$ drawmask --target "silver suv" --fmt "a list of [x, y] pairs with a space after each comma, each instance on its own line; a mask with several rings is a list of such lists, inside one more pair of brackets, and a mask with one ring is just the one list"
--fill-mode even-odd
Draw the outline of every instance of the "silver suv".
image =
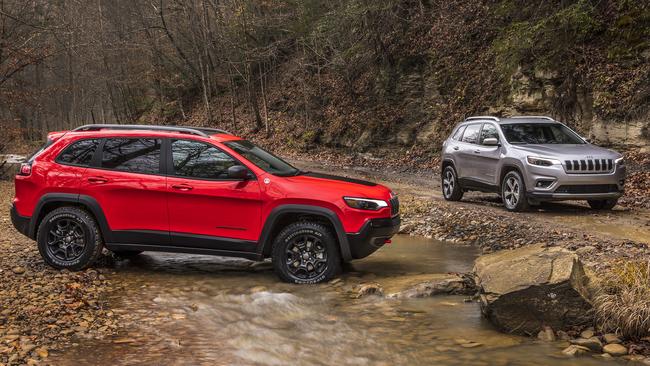
[[624, 160], [620, 153], [590, 144], [567, 126], [548, 117], [530, 116], [503, 118], [488, 116], [468, 117], [455, 127], [450, 137], [443, 143], [442, 162], [442, 190], [445, 199], [452, 201], [460, 200], [464, 192], [473, 190], [499, 193], [506, 208], [511, 211], [523, 211], [542, 201], [559, 200], [586, 200], [593, 209], [612, 209], [623, 192], [625, 172]]

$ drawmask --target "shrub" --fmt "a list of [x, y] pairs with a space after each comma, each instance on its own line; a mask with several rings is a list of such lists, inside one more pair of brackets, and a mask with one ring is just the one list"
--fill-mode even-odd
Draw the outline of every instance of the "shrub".
[[645, 262], [622, 262], [613, 267], [609, 276], [603, 282], [599, 293], [596, 297], [594, 302], [597, 320], [603, 331], [615, 332], [626, 338], [633, 339], [639, 339], [650, 335], [650, 261]]

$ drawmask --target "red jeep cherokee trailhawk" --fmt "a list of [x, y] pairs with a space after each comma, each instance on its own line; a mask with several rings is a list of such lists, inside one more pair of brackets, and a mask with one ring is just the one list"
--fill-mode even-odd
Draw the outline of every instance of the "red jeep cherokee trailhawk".
[[301, 171], [252, 143], [221, 130], [201, 128], [153, 126], [87, 125], [71, 131], [49, 133], [47, 144], [23, 165], [15, 181], [16, 194], [11, 212], [12, 222], [21, 233], [37, 241], [39, 250], [45, 261], [53, 267], [77, 270], [90, 266], [105, 247], [122, 256], [136, 255], [144, 251], [180, 252], [242, 257], [257, 260], [271, 257], [276, 272], [283, 280], [298, 283], [318, 283], [337, 275], [342, 262], [365, 257], [374, 252], [399, 230], [398, 199], [387, 187], [364, 181]]

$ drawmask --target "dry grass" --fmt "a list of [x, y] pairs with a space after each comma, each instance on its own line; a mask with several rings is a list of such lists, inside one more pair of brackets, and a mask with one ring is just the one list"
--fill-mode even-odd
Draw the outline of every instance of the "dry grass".
[[601, 290], [595, 299], [596, 316], [602, 330], [606, 331], [615, 332], [628, 339], [639, 339], [650, 335], [650, 261], [644, 262], [622, 262], [612, 268], [611, 275], [601, 285]]

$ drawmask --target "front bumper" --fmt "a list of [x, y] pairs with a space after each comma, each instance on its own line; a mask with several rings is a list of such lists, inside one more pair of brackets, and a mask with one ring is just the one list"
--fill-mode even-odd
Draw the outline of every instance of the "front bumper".
[[399, 232], [401, 220], [399, 215], [392, 218], [387, 218], [373, 219], [369, 220], [364, 224], [359, 232], [354, 234], [346, 234], [349, 242], [352, 259], [361, 259], [371, 254], [383, 246], [386, 240], [391, 238], [395, 234]]
[[[621, 197], [624, 192], [624, 183], [626, 174], [626, 170], [624, 166], [617, 166], [612, 173], [594, 174], [567, 174], [562, 165], [555, 165], [546, 167], [527, 165], [525, 177], [528, 197], [541, 201], [560, 200], [594, 200], [615, 199]], [[550, 185], [539, 187], [538, 183], [547, 183], [552, 182]]]
[[26, 217], [19, 215], [16, 209], [15, 205], [12, 205], [10, 212], [11, 220], [14, 227], [22, 234], [29, 237], [29, 231], [31, 217]]

